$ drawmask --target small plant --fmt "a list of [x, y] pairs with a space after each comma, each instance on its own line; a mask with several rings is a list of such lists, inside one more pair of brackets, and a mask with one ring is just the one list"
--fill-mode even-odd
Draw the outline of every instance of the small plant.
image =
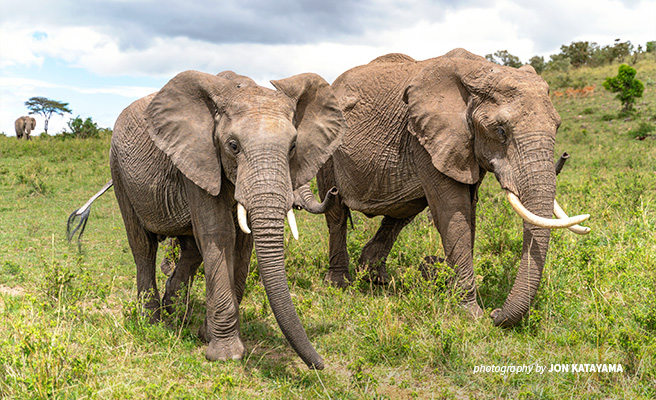
[[656, 127], [654, 124], [647, 122], [641, 122], [638, 127], [629, 131], [628, 133], [631, 137], [636, 138], [641, 138], [643, 139], [648, 136], [652, 135], [651, 132], [655, 131]]
[[93, 122], [91, 116], [85, 120], [83, 120], [79, 116], [71, 119], [67, 124], [70, 132], [64, 132], [64, 135], [68, 135], [79, 138], [83, 138], [98, 137], [100, 133], [101, 129], [98, 127], [97, 123]]
[[617, 77], [607, 77], [603, 84], [605, 89], [619, 94], [615, 97], [622, 102], [622, 112], [627, 113], [631, 112], [636, 98], [641, 97], [644, 91], [644, 83], [634, 78], [637, 72], [636, 69], [622, 63], [619, 68]]

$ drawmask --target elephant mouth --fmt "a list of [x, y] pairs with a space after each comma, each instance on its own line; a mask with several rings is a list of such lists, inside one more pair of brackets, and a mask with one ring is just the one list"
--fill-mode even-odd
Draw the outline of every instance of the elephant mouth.
[[551, 219], [538, 216], [529, 211], [521, 202], [518, 196], [509, 190], [505, 190], [506, 198], [515, 212], [527, 222], [542, 228], [554, 229], [567, 228], [574, 233], [582, 235], [587, 234], [592, 230], [588, 227], [577, 225], [589, 218], [590, 214], [585, 214], [569, 217], [565, 211], [560, 206], [554, 198], [553, 213], [557, 218]]
[[[240, 203], [238, 203], [237, 208], [237, 212], [238, 222], [239, 226], [243, 233], [248, 234], [252, 234], [248, 224], [247, 212], [244, 206]], [[295, 217], [293, 212], [293, 208], [290, 208], [286, 215], [289, 226], [293, 236], [295, 240], [298, 240], [299, 235]]]

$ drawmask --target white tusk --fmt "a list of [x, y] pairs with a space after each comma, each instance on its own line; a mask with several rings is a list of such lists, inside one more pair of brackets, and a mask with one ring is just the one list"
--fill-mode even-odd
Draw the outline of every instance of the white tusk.
[[298, 229], [296, 224], [295, 215], [294, 217], [293, 209], [290, 209], [287, 214], [287, 218], [290, 229], [295, 240], [298, 240], [299, 235], [298, 233]]
[[589, 218], [589, 214], [580, 215], [563, 219], [553, 219], [540, 217], [530, 212], [523, 206], [518, 197], [509, 191], [506, 191], [507, 198], [513, 209], [526, 221], [536, 226], [550, 229], [559, 228], [566, 228], [580, 223]]
[[247, 215], [246, 211], [244, 207], [241, 203], [238, 203], [237, 210], [237, 217], [240, 228], [245, 234], [250, 234], [251, 230], [249, 229], [247, 219]]
[[[575, 234], [583, 235], [588, 234], [591, 230], [591, 228], [578, 225], [574, 225], [567, 228]], [[555, 199], [554, 201], [554, 214], [557, 218], [561, 219], [565, 219], [570, 218], [559, 205]]]

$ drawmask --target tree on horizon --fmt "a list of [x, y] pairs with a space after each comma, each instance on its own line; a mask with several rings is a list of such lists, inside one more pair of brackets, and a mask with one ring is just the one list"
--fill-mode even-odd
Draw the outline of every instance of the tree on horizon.
[[72, 112], [68, 105], [69, 103], [60, 102], [43, 97], [33, 97], [25, 102], [25, 106], [30, 110], [30, 114], [40, 114], [45, 118], [44, 128], [46, 135], [48, 131], [49, 120], [53, 114], [53, 113], [62, 116], [66, 113], [70, 113]]

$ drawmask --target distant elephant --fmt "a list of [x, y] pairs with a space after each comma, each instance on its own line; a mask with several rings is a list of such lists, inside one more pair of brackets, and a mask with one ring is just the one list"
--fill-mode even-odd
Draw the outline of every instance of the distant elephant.
[[[357, 210], [368, 216], [384, 215], [379, 231], [363, 248], [359, 263], [360, 267], [369, 269], [373, 279], [384, 283], [387, 279], [385, 261], [400, 231], [419, 213], [428, 206], [441, 237], [448, 265], [455, 269], [463, 304], [474, 317], [482, 316], [482, 310], [476, 301], [473, 254], [477, 192], [486, 172], [492, 172], [511, 201], [513, 208], [525, 218], [522, 261], [514, 286], [503, 307], [491, 312], [495, 325], [513, 326], [526, 314], [540, 282], [550, 238], [550, 228], [567, 227], [579, 233], [587, 233], [590, 229], [576, 225], [589, 216], [567, 217], [555, 203], [556, 177], [553, 158], [556, 131], [562, 121], [549, 100], [549, 85], [529, 66], [518, 69], [496, 65], [462, 49], [456, 49], [441, 57], [422, 61], [400, 54], [388, 54], [344, 73], [332, 84], [349, 127], [341, 143], [316, 176], [320, 193], [335, 185], [339, 191], [336, 205], [326, 213], [329, 235], [330, 264], [327, 279], [339, 286], [346, 286], [351, 279], [346, 241], [349, 210]], [[549, 219], [555, 210], [563, 219]]]
[[284, 335], [305, 363], [312, 368], [323, 369], [323, 361], [310, 343], [293, 305], [286, 280], [284, 262], [284, 220], [286, 215], [292, 232], [297, 235], [292, 209], [293, 190], [310, 181], [338, 144], [344, 129], [344, 120], [331, 86], [316, 74], [303, 74], [271, 82], [277, 90], [260, 87], [249, 78], [227, 71], [216, 76], [188, 70], [176, 76], [158, 92], [136, 101], [122, 112], [115, 125], [110, 152], [110, 167], [116, 195], [137, 269], [137, 290], [153, 320], [159, 319], [160, 301], [155, 278], [155, 260], [158, 238], [176, 237], [181, 247], [180, 258], [167, 286], [162, 302], [165, 307], [172, 304], [172, 297], [193, 275], [202, 261], [205, 269], [207, 314], [201, 335], [209, 344], [205, 352], [207, 360], [241, 359], [246, 352], [239, 331], [239, 305], [242, 299], [252, 250], [254, 245], [262, 280], [272, 310]]
[[19, 140], [24, 136], [26, 140], [31, 140], [30, 134], [32, 130], [34, 130], [36, 126], [36, 122], [35, 118], [28, 116], [23, 116], [18, 118], [15, 122], [15, 127], [16, 135]]

